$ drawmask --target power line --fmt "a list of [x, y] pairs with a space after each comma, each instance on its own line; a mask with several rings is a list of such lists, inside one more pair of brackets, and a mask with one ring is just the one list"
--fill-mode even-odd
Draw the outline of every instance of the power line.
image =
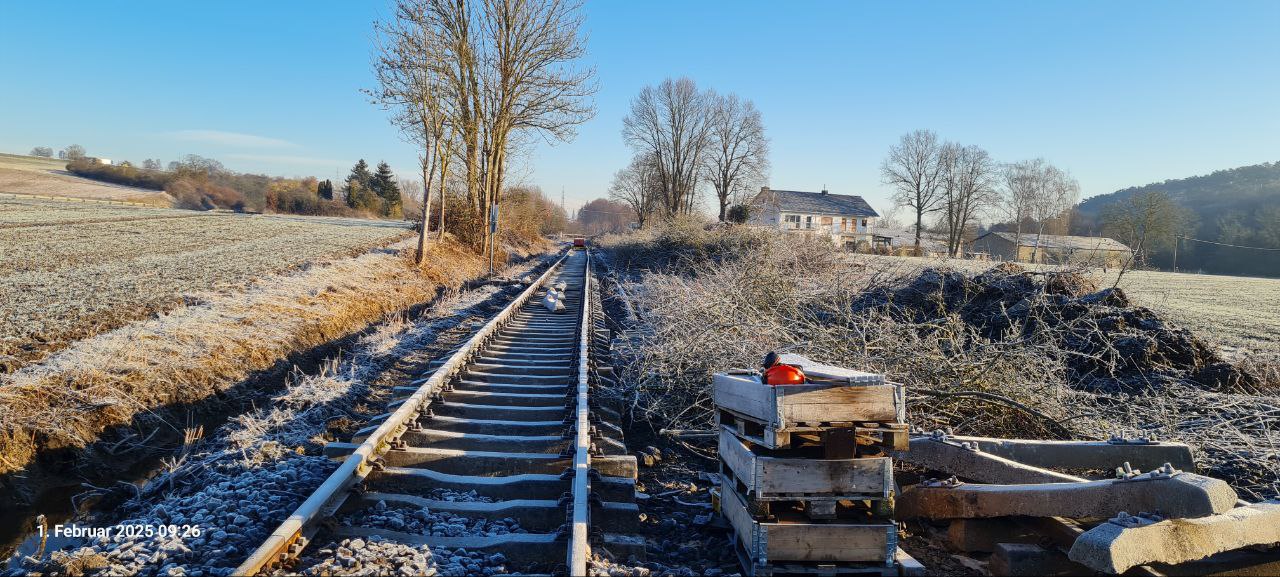
[[1276, 251], [1280, 251], [1280, 248], [1274, 248], [1240, 245], [1218, 242], [1199, 239], [1183, 236], [1177, 237], [1183, 240], [1193, 241], [1202, 243], [1228, 247], [1275, 252]]

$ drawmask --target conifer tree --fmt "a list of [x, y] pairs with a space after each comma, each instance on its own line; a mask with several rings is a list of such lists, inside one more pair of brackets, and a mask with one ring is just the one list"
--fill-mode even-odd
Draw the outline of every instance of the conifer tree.
[[394, 216], [399, 215], [402, 202], [401, 197], [401, 192], [395, 178], [388, 164], [384, 161], [379, 163], [373, 177], [370, 188], [383, 202], [384, 209], [383, 216]]
[[332, 183], [329, 179], [327, 179], [317, 184], [317, 193], [319, 197], [325, 200], [333, 200], [334, 189]]
[[363, 197], [371, 194], [371, 188], [373, 177], [365, 160], [361, 158], [352, 169], [343, 190], [348, 206], [355, 208], [367, 207], [369, 203], [368, 199]]

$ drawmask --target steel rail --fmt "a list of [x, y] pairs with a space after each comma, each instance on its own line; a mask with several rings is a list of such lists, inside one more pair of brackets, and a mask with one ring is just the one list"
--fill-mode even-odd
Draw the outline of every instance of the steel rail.
[[574, 473], [573, 486], [572, 532], [567, 557], [567, 565], [571, 576], [587, 576], [589, 512], [587, 498], [589, 493], [590, 441], [589, 408], [588, 401], [589, 348], [593, 331], [591, 320], [591, 264], [589, 248], [586, 252], [586, 268], [582, 287], [580, 337], [578, 359], [578, 368], [575, 451], [573, 469]]
[[372, 463], [388, 451], [392, 445], [407, 429], [407, 424], [416, 418], [440, 388], [468, 362], [473, 354], [503, 325], [511, 315], [518, 311], [567, 259], [567, 254], [559, 259], [505, 308], [479, 330], [442, 365], [371, 434], [283, 523], [235, 570], [234, 575], [255, 575], [298, 554], [306, 544], [298, 542], [304, 531], [337, 509], [345, 499], [349, 490], [373, 470]]

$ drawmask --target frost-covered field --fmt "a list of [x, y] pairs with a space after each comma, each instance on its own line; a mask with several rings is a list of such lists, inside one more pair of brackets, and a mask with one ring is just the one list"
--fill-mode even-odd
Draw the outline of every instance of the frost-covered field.
[[10, 372], [74, 341], [121, 326], [210, 291], [233, 289], [264, 275], [298, 267], [313, 261], [355, 253], [406, 235], [406, 229], [385, 222], [213, 213], [24, 199], [0, 199], [0, 374]]
[[[1246, 352], [1267, 356], [1280, 355], [1280, 279], [1132, 270], [1125, 273], [1118, 284], [1136, 304], [1151, 308], [1216, 344]], [[887, 275], [905, 275], [926, 267], [947, 266], [970, 272], [979, 272], [993, 266], [993, 262], [946, 259], [851, 255], [850, 258], [867, 262]], [[1104, 273], [1098, 268], [1088, 272], [1098, 286], [1110, 286], [1116, 283], [1117, 271], [1113, 269]], [[1058, 268], [1040, 266], [1044, 269]]]

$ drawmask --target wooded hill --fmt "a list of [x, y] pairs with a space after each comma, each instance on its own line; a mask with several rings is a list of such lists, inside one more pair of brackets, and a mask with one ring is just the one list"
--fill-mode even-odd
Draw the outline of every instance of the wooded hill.
[[[1216, 171], [1211, 174], [1133, 187], [1086, 199], [1077, 206], [1077, 217], [1073, 219], [1072, 229], [1075, 234], [1096, 234], [1100, 228], [1099, 216], [1105, 206], [1128, 199], [1136, 194], [1152, 191], [1162, 192], [1191, 214], [1191, 223], [1181, 234], [1200, 241], [1183, 239], [1178, 245], [1177, 264], [1179, 270], [1223, 274], [1280, 277], [1280, 161]], [[1150, 257], [1151, 264], [1166, 269], [1172, 267], [1173, 243], [1154, 249]], [[1270, 251], [1224, 246], [1198, 241], [1277, 249]]]

